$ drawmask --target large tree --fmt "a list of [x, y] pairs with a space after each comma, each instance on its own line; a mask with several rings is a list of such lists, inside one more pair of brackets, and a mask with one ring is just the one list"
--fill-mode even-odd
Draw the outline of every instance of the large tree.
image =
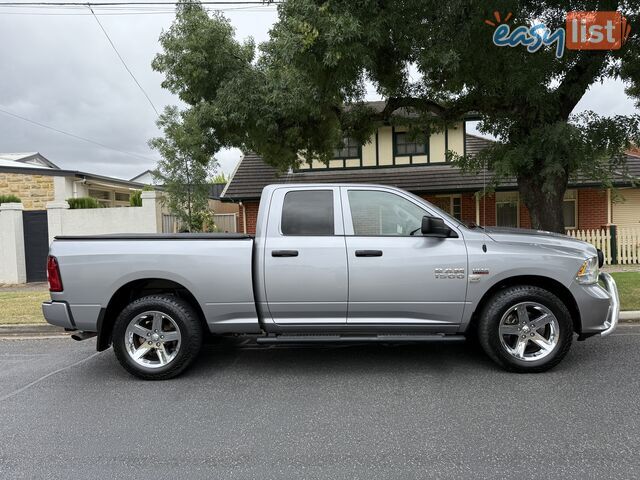
[[[571, 116], [590, 85], [607, 78], [625, 79], [628, 94], [640, 99], [640, 18], [636, 1], [501, 1], [484, 2], [453, 0], [287, 0], [278, 7], [279, 18], [266, 43], [256, 47], [252, 40], [238, 42], [228, 21], [219, 14], [210, 15], [195, 1], [180, 3], [174, 25], [159, 38], [164, 51], [155, 58], [152, 66], [165, 75], [164, 87], [181, 97], [189, 117], [199, 126], [201, 148], [210, 155], [224, 147], [238, 147], [259, 152], [268, 163], [284, 170], [300, 162], [299, 152], [326, 161], [344, 135], [366, 141], [380, 124], [406, 123], [406, 109], [412, 110], [411, 125], [414, 132], [434, 131], [471, 113], [481, 118], [480, 129], [500, 140], [474, 159], [450, 155], [464, 169], [490, 168], [494, 184], [507, 177], [516, 177], [523, 202], [529, 209], [533, 227], [563, 232], [562, 201], [570, 177], [581, 174], [609, 182], [614, 172], [624, 171], [623, 152], [638, 135], [638, 117], [601, 117], [592, 112]], [[567, 51], [557, 59], [555, 44], [530, 54], [524, 47], [496, 47], [492, 41], [494, 29], [483, 21], [494, 18], [494, 10], [508, 15], [511, 27], [543, 21], [552, 31], [564, 25], [567, 10], [621, 10], [634, 28], [622, 49], [611, 51]], [[386, 108], [374, 112], [364, 101], [368, 84], [387, 100]]]

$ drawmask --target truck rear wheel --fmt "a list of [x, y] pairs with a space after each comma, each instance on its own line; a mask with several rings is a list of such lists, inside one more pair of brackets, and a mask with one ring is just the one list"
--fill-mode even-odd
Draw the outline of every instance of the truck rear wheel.
[[203, 337], [202, 326], [196, 313], [189, 303], [177, 297], [169, 295], [152, 295], [135, 300], [122, 311], [115, 322], [113, 332], [113, 346], [117, 359], [126, 370], [137, 377], [147, 380], [163, 380], [177, 376], [196, 358], [201, 348]]
[[490, 358], [507, 370], [524, 373], [533, 373], [545, 371], [558, 364], [569, 351], [573, 337], [573, 323], [570, 313], [562, 301], [552, 293], [540, 287], [523, 285], [510, 287], [498, 292], [489, 300], [481, 313], [478, 325], [478, 339], [482, 347]]

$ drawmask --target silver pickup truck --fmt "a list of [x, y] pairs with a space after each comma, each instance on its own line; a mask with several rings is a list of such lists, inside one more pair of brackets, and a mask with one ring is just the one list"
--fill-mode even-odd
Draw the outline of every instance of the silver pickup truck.
[[453, 341], [474, 337], [495, 362], [513, 372], [541, 372], [554, 366], [567, 354], [575, 333], [580, 341], [594, 335], [606, 336], [616, 328], [619, 311], [618, 291], [610, 275], [599, 272], [604, 256], [591, 245], [562, 235], [530, 230], [484, 228], [463, 223], [422, 199], [399, 189], [375, 185], [269, 185], [262, 193], [255, 236], [236, 234], [119, 235], [59, 237], [51, 244], [48, 273], [52, 301], [42, 304], [46, 321], [73, 331], [76, 340], [97, 336], [98, 351], [112, 346], [123, 368], [144, 379], [167, 379], [180, 373], [194, 360], [208, 335], [251, 335], [260, 344], [295, 344], [315, 342], [402, 342]]

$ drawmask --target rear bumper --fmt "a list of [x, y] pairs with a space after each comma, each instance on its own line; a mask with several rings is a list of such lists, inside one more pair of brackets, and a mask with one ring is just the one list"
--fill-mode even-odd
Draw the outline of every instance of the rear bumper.
[[611, 301], [606, 319], [604, 325], [605, 329], [599, 333], [602, 336], [606, 336], [613, 332], [616, 328], [619, 320], [620, 307], [619, 296], [617, 286], [615, 281], [611, 275], [607, 273], [600, 273], [599, 279], [604, 283], [604, 287], [611, 297]]
[[43, 302], [42, 309], [44, 317], [48, 323], [68, 329], [77, 329], [73, 321], [68, 304], [65, 302], [59, 302], [53, 301], [51, 302]]

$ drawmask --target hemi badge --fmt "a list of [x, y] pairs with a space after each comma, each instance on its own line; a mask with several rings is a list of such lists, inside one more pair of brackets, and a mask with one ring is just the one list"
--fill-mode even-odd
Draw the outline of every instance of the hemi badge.
[[476, 268], [472, 269], [472, 274], [477, 275], [488, 275], [489, 273], [489, 269], [485, 268]]

